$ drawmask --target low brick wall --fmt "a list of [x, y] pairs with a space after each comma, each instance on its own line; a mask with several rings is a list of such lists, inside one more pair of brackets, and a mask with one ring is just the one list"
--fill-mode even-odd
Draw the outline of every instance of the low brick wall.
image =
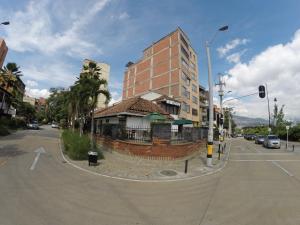
[[101, 137], [97, 136], [96, 139], [98, 144], [104, 145], [104, 146], [121, 153], [126, 154], [139, 156], [152, 159], [175, 159], [185, 157], [197, 151], [205, 151], [205, 142], [204, 140], [193, 142], [184, 143], [176, 144], [170, 144], [169, 140], [154, 139], [152, 143], [146, 144], [148, 143], [139, 143], [127, 141], [117, 140], [110, 139], [109, 137]]

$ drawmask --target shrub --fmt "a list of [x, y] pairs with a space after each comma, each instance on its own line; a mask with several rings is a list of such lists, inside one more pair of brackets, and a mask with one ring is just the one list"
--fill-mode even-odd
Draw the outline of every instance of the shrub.
[[291, 128], [289, 132], [289, 139], [295, 141], [300, 141], [300, 124], [298, 124], [298, 125]]
[[0, 120], [0, 124], [8, 129], [12, 129], [25, 128], [26, 126], [26, 122], [22, 119], [16, 118], [12, 118], [2, 117]]
[[[91, 145], [90, 138], [86, 135], [82, 135], [84, 136], [80, 137], [79, 133], [70, 131], [71, 130], [64, 130], [62, 134], [62, 138], [63, 140], [65, 153], [73, 160], [87, 160], [88, 158], [88, 153], [91, 149]], [[94, 150], [98, 152], [98, 158], [102, 160], [103, 156], [102, 152], [98, 149]]]
[[0, 136], [4, 136], [10, 134], [9, 130], [5, 127], [7, 126], [5, 126], [0, 123]]

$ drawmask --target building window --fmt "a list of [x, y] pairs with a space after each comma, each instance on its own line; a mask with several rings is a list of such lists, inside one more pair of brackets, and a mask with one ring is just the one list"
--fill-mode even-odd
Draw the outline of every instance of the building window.
[[185, 86], [182, 86], [182, 93], [181, 91], [182, 96], [187, 97], [185, 98], [190, 99], [190, 93]]
[[182, 34], [180, 34], [180, 38], [182, 42], [186, 47], [187, 48], [188, 48], [188, 44], [186, 40], [185, 39]]
[[188, 71], [189, 69], [189, 65], [182, 57], [181, 59], [182, 64]]
[[193, 108], [192, 109], [192, 115], [197, 116], [198, 114], [198, 110]]
[[194, 96], [192, 96], [192, 99], [193, 103], [197, 104], [198, 102], [198, 98]]
[[190, 72], [192, 76], [192, 79], [196, 81], [197, 81], [196, 76], [193, 72]]
[[190, 79], [183, 71], [181, 76], [183, 81], [184, 81], [185, 85], [190, 86]]
[[197, 86], [194, 84], [192, 84], [192, 91], [197, 93]]
[[168, 114], [178, 115], [179, 107], [177, 106], [175, 106], [167, 104], [161, 104], [162, 108], [164, 108], [166, 112], [170, 113]]
[[192, 62], [190, 62], [190, 67], [194, 70], [196, 70], [196, 67], [194, 63]]
[[190, 105], [186, 104], [184, 101], [182, 104], [182, 110], [188, 113], [190, 112]]
[[189, 59], [189, 55], [187, 51], [185, 50], [183, 46], [181, 46], [181, 51], [185, 56], [188, 60]]

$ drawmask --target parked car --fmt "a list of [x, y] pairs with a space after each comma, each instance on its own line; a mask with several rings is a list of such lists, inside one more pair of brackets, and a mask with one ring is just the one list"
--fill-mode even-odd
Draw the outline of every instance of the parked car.
[[281, 143], [279, 137], [276, 135], [267, 135], [264, 140], [263, 146], [267, 148], [276, 148], [280, 149], [281, 147]]
[[59, 128], [58, 124], [56, 123], [52, 123], [51, 127], [54, 128]]
[[255, 140], [256, 135], [254, 134], [247, 134], [243, 137], [247, 140]]
[[38, 125], [37, 121], [34, 121], [27, 124], [27, 126], [28, 129], [33, 129], [38, 130], [39, 129], [39, 125]]
[[262, 135], [257, 135], [255, 139], [255, 144], [263, 144], [264, 142], [264, 136]]

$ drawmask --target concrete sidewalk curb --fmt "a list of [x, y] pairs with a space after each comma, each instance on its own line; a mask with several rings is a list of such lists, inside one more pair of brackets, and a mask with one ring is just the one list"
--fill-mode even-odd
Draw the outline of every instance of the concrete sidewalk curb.
[[228, 150], [226, 154], [227, 154], [224, 160], [222, 161], [224, 161], [223, 165], [219, 168], [215, 170], [202, 175], [189, 177], [185, 178], [167, 179], [146, 180], [142, 179], [133, 179], [120, 177], [107, 175], [91, 171], [87, 169], [81, 167], [71, 162], [64, 156], [61, 143], [61, 136], [60, 134], [59, 142], [59, 146], [61, 154], [61, 155], [64, 161], [75, 168], [76, 168], [82, 171], [98, 176], [114, 179], [118, 180], [135, 182], [148, 183], [170, 182], [182, 181], [186, 181], [195, 179], [210, 175], [212, 175], [222, 171], [225, 167], [227, 164], [229, 160], [229, 156], [231, 148], [231, 142], [228, 144], [230, 144]]

